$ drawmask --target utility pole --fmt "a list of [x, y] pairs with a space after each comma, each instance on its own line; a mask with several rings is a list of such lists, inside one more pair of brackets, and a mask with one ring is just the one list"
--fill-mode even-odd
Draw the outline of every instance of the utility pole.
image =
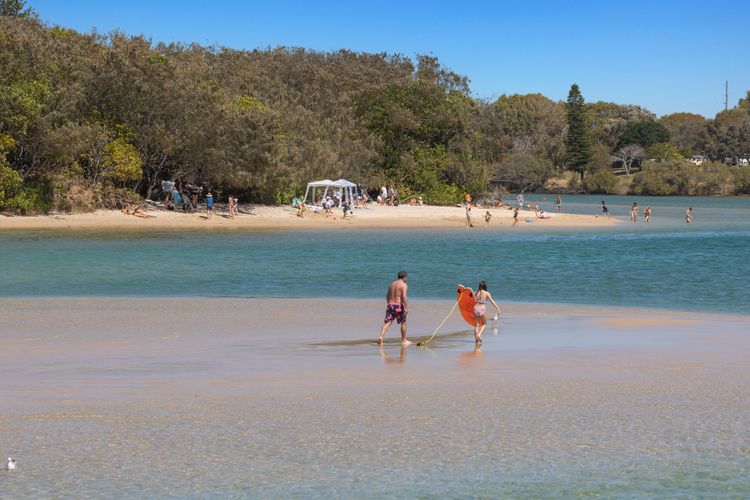
[[725, 112], [728, 108], [728, 80], [726, 80], [725, 83]]

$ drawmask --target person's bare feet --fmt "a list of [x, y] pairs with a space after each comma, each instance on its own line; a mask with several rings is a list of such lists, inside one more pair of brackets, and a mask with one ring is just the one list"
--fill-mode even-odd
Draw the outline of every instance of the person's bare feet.
[[407, 346], [412, 344], [412, 342], [408, 340], [403, 340], [402, 342], [402, 346]]
[[377, 341], [377, 344], [383, 344], [384, 340], [383, 337], [379, 337]]

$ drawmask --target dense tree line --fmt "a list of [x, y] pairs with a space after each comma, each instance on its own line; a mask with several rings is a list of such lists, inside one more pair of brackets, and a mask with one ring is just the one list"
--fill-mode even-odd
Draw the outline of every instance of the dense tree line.
[[566, 189], [611, 192], [624, 189], [611, 168], [613, 160], [626, 167], [627, 177], [641, 165], [628, 184], [634, 193], [732, 193], [749, 191], [747, 169], [724, 167], [717, 162], [695, 167], [684, 158], [703, 153], [715, 160], [750, 154], [750, 97], [711, 120], [683, 112], [660, 118], [637, 106], [586, 102], [575, 84], [567, 103], [555, 102], [539, 94], [503, 96], [493, 102], [472, 98], [467, 79], [442, 67], [434, 57], [359, 53], [344, 50], [326, 53], [286, 47], [247, 51], [192, 45], [154, 43], [140, 36], [78, 32], [40, 22], [21, 0], [0, 0], [0, 210], [19, 212], [93, 209], [140, 196], [159, 197], [162, 179], [180, 179], [205, 185], [221, 197], [230, 193], [250, 202], [285, 204], [311, 180], [345, 177], [367, 186], [394, 185], [402, 195], [421, 195], [428, 203], [453, 204], [467, 191], [479, 195], [506, 190], [539, 190], [566, 169], [579, 172]]

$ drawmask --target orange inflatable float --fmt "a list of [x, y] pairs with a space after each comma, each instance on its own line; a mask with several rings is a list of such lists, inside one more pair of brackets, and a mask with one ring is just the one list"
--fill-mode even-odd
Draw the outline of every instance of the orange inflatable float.
[[472, 326], [475, 326], [474, 313], [474, 307], [476, 303], [476, 298], [473, 290], [469, 287], [465, 287], [459, 284], [457, 287], [457, 300], [459, 309], [464, 320]]

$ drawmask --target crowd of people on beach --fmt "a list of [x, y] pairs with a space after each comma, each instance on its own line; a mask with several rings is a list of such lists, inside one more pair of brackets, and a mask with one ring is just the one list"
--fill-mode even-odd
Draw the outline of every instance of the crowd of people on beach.
[[[369, 197], [367, 188], [363, 186], [358, 187], [351, 199], [340, 190], [335, 190], [328, 194], [324, 194], [308, 205], [300, 195], [291, 200], [298, 217], [304, 218], [309, 211], [316, 213], [321, 212], [330, 218], [336, 219], [335, 209], [342, 210], [341, 219], [352, 218], [355, 209], [366, 208], [369, 202], [374, 201], [379, 206], [398, 206], [401, 202], [394, 187], [383, 185], [377, 192], [377, 197], [373, 200]], [[206, 208], [206, 219], [212, 219], [214, 212], [216, 199], [210, 191], [203, 195], [203, 187], [190, 182], [183, 183], [181, 179], [162, 181], [163, 205], [168, 210], [192, 213], [198, 210], [199, 201], [204, 201]], [[479, 206], [484, 207], [484, 227], [490, 226], [494, 214], [486, 208], [501, 208], [511, 210], [512, 228], [517, 225], [522, 211], [533, 212], [537, 219], [550, 219], [553, 215], [540, 208], [540, 202], [528, 202], [522, 192], [516, 195], [514, 204], [505, 203], [498, 195], [491, 201], [484, 200], [480, 206], [477, 201], [470, 193], [466, 193], [462, 204], [465, 210], [465, 227], [475, 228], [472, 210]], [[630, 222], [637, 223], [640, 217], [647, 224], [651, 223], [653, 212], [652, 206], [646, 206], [641, 210], [637, 202], [633, 202], [629, 211]], [[230, 194], [227, 198], [227, 218], [234, 219], [238, 214], [238, 198]], [[140, 207], [124, 205], [122, 209], [123, 213], [145, 218], [150, 216]], [[423, 206], [422, 196], [410, 196], [404, 203], [413, 206]], [[558, 192], [553, 201], [556, 213], [562, 213], [562, 197]], [[600, 207], [601, 215], [607, 219], [611, 214], [606, 202], [602, 199]], [[693, 210], [691, 206], [685, 210], [685, 222], [690, 225], [693, 220]], [[542, 196], [541, 201], [546, 201], [548, 197]], [[529, 218], [525, 222], [533, 222]]]

